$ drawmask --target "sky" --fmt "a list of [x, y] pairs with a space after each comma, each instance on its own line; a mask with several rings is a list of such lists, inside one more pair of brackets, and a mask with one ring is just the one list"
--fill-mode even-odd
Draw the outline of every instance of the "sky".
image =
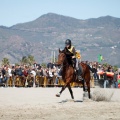
[[115, 17], [120, 18], [120, 0], [0, 0], [0, 27], [1, 25], [9, 27], [16, 24], [21, 23], [32, 21], [36, 19], [42, 15], [49, 13], [54, 13], [62, 15], [68, 16], [79, 19], [83, 19], [96, 18], [109, 15]]

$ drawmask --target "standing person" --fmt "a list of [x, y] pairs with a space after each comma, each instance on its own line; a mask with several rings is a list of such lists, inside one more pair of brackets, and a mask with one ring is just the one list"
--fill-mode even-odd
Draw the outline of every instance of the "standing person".
[[30, 73], [31, 73], [31, 75], [33, 78], [33, 87], [36, 87], [36, 82], [35, 84], [36, 80], [36, 72], [34, 68], [33, 68]]
[[104, 82], [103, 85], [104, 88], [107, 88], [109, 84], [109, 81], [106, 73], [107, 71], [104, 67], [103, 72], [104, 72], [103, 75]]
[[113, 84], [115, 88], [118, 88], [118, 82], [117, 78], [118, 74], [118, 71], [115, 71], [114, 73], [113, 80]]
[[95, 79], [99, 80], [99, 77], [97, 73], [98, 72], [97, 69], [97, 65], [93, 65], [92, 70], [94, 78]]
[[8, 70], [7, 66], [4, 66], [1, 72], [2, 72], [2, 82], [3, 82], [6, 87], [7, 85], [8, 76], [8, 72], [7, 68]]
[[49, 69], [53, 69], [53, 63], [51, 62], [50, 61], [47, 65], [48, 70]]
[[78, 61], [76, 65], [76, 52], [75, 48], [72, 44], [70, 39], [67, 39], [65, 42], [65, 46], [64, 50], [66, 54], [66, 56], [68, 60], [69, 64], [72, 64], [77, 73], [78, 77], [78, 80], [83, 80], [82, 76], [81, 78], [82, 70], [82, 69], [80, 65], [78, 65]]

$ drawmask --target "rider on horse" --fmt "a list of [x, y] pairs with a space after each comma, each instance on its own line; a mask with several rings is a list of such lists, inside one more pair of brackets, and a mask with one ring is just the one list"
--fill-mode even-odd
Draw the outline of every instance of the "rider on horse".
[[72, 64], [74, 68], [75, 69], [78, 76], [78, 80], [83, 80], [82, 76], [81, 78], [82, 70], [82, 69], [79, 63], [79, 66], [77, 61], [76, 63], [76, 51], [74, 46], [72, 46], [70, 38], [69, 40], [68, 38], [65, 42], [65, 46], [64, 50], [66, 54], [66, 56], [69, 62], [69, 64]]

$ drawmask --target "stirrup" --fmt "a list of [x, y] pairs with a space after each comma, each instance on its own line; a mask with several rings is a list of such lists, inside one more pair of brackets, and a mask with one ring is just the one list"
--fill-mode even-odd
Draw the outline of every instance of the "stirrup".
[[84, 79], [79, 75], [78, 76], [78, 80], [81, 81]]

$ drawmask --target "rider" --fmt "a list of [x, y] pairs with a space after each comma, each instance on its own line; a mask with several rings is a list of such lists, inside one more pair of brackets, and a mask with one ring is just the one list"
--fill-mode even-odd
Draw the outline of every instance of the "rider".
[[68, 60], [72, 61], [73, 66], [76, 70], [77, 71], [78, 77], [79, 80], [83, 80], [82, 76], [81, 78], [82, 71], [80, 66], [78, 66], [78, 61], [76, 64], [76, 51], [74, 46], [72, 46], [70, 38], [69, 40], [68, 38], [65, 42], [65, 48], [64, 49], [66, 53], [66, 55], [68, 59]]

